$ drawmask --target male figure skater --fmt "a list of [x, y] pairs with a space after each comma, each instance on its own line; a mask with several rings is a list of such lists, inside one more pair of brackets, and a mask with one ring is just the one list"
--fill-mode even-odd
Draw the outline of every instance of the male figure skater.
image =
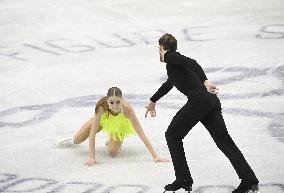
[[242, 182], [232, 193], [246, 193], [250, 190], [257, 192], [259, 182], [253, 171], [238, 148], [233, 141], [228, 132], [222, 115], [220, 102], [216, 94], [218, 89], [207, 78], [201, 66], [195, 60], [182, 55], [177, 50], [177, 40], [170, 34], [164, 34], [159, 40], [160, 61], [166, 63], [168, 79], [150, 99], [145, 116], [146, 117], [149, 112], [152, 117], [156, 116], [155, 104], [158, 100], [169, 92], [174, 86], [182, 93], [188, 97], [188, 101], [176, 114], [173, 118], [165, 134], [167, 143], [171, 156], [175, 172], [176, 180], [171, 184], [165, 185], [165, 191], [175, 191], [182, 188], [189, 192], [192, 190], [193, 180], [187, 164], [182, 140], [193, 127], [200, 121], [209, 132], [217, 146], [225, 155], [230, 161]]

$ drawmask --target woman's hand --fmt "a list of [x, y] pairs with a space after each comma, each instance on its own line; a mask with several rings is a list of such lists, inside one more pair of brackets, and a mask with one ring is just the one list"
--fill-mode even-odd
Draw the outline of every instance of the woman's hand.
[[89, 158], [89, 160], [84, 164], [87, 166], [94, 166], [95, 164], [99, 164], [99, 162], [98, 162], [93, 158]]
[[169, 160], [164, 158], [159, 157], [155, 157], [154, 159], [153, 157], [154, 162], [158, 163], [159, 162], [169, 162]]

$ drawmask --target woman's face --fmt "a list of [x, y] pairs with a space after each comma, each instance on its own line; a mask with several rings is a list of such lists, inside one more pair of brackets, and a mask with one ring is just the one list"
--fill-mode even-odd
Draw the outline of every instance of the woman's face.
[[121, 97], [115, 96], [112, 96], [108, 97], [107, 103], [109, 108], [112, 112], [117, 113], [121, 112], [122, 107], [122, 103], [123, 99]]

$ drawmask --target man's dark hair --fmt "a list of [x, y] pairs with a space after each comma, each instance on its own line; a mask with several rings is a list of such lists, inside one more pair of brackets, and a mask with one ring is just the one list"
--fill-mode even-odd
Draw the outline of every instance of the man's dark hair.
[[165, 34], [160, 38], [158, 42], [159, 42], [159, 45], [163, 46], [164, 50], [175, 51], [177, 50], [177, 41], [173, 35], [167, 33]]

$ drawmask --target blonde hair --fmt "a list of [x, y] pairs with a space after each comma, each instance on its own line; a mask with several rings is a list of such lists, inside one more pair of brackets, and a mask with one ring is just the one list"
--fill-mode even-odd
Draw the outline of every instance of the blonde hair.
[[102, 98], [96, 103], [95, 111], [96, 115], [98, 113], [98, 109], [101, 107], [103, 107], [104, 111], [108, 111], [109, 109], [108, 110], [107, 99], [109, 97], [106, 96]]

